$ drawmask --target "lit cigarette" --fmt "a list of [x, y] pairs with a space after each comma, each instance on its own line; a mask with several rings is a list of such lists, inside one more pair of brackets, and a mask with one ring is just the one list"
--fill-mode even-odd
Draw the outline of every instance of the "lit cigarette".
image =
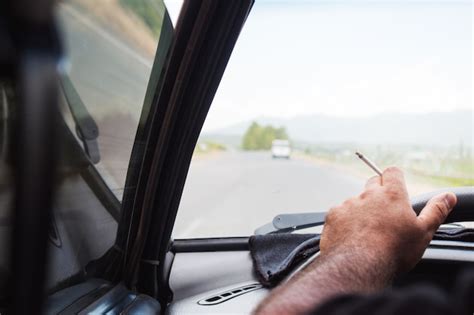
[[372, 169], [380, 176], [382, 176], [382, 172], [372, 161], [367, 158], [362, 154], [358, 152], [355, 152], [356, 155], [366, 164]]

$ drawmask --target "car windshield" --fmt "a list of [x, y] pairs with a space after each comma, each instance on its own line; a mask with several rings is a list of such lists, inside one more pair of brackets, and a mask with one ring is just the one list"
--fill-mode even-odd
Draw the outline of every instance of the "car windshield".
[[[252, 235], [256, 228], [268, 222], [277, 214], [317, 211], [324, 211], [361, 192], [367, 179], [376, 174], [355, 156], [355, 151], [360, 151], [382, 168], [396, 164], [405, 171], [409, 194], [413, 196], [443, 187], [474, 185], [472, 47], [472, 1], [466, 1], [282, 1], [261, 1], [257, 0], [236, 45], [198, 141], [185, 186], [174, 230], [174, 238]], [[278, 150], [282, 145], [292, 150]]]

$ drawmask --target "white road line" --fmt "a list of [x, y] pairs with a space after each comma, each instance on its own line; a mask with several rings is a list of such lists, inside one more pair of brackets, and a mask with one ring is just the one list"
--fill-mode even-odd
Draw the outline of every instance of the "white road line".
[[150, 69], [152, 66], [152, 62], [141, 56], [131, 49], [126, 45], [89, 18], [81, 13], [71, 6], [63, 3], [61, 5], [62, 11], [68, 14], [83, 24], [91, 29], [97, 34], [101, 36], [110, 43], [123, 51], [133, 57], [139, 62]]

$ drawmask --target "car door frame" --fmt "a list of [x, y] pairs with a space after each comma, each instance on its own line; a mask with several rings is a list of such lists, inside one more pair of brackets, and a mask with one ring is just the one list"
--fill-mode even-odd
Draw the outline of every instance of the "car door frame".
[[253, 0], [206, 0], [202, 1], [185, 1], [176, 27], [172, 47], [166, 62], [163, 80], [153, 100], [150, 116], [151, 122], [147, 135], [143, 161], [137, 179], [137, 183], [132, 206], [123, 208], [122, 216], [130, 216], [122, 222], [127, 224], [126, 258], [124, 264], [124, 280], [128, 286], [158, 299], [163, 307], [172, 300], [172, 293], [168, 284], [168, 279], [172, 260], [171, 243], [171, 235], [185, 181], [195, 146], [209, 109], [239, 34], [253, 4]]

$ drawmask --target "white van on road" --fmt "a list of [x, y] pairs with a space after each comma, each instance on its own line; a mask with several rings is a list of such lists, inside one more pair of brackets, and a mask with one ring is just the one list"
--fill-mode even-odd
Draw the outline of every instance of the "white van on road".
[[290, 144], [288, 140], [284, 140], [276, 139], [272, 141], [272, 147], [271, 149], [273, 158], [284, 158], [289, 159], [290, 157], [291, 151]]

